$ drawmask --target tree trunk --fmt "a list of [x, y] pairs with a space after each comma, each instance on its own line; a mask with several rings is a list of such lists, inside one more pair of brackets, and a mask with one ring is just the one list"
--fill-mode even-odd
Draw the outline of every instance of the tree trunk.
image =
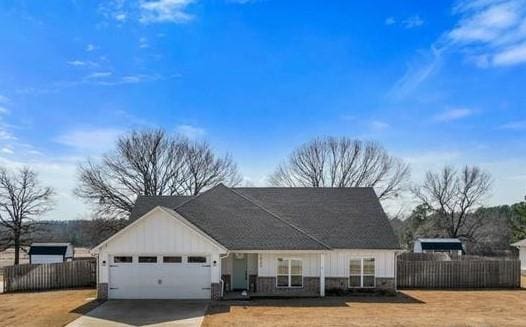
[[18, 265], [20, 261], [20, 233], [15, 232], [14, 237], [14, 246], [15, 252], [14, 265]]

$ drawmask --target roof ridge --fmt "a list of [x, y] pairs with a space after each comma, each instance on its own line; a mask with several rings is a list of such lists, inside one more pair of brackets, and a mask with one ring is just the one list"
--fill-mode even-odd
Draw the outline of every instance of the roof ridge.
[[192, 201], [198, 198], [202, 195], [207, 193], [212, 190], [220, 186], [226, 187], [221, 183], [220, 183], [218, 184], [217, 184], [212, 187], [211, 188], [197, 194], [198, 195], [193, 195], [187, 200], [183, 202], [174, 208], [171, 209], [175, 211], [176, 211], [176, 209], [183, 207], [183, 206]]
[[254, 200], [247, 196], [236, 191], [232, 188], [224, 187], [230, 190], [231, 192], [248, 201], [269, 214], [277, 219], [282, 222], [303, 234], [320, 244], [328, 249], [332, 249], [330, 246], [319, 240], [315, 237], [291, 223], [284, 219], [280, 217], [276, 214], [264, 207], [255, 200]]

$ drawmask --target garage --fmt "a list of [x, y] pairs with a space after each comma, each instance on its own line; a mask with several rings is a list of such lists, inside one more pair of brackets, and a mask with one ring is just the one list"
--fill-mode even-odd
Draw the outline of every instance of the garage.
[[220, 295], [221, 287], [221, 257], [227, 253], [226, 248], [171, 209], [157, 206], [91, 250], [97, 258], [97, 296], [101, 299], [210, 299], [215, 295]]
[[111, 256], [109, 287], [109, 298], [114, 299], [210, 299], [210, 287], [211, 273], [209, 259], [205, 256], [194, 255], [182, 256], [165, 256], [146, 255], [142, 256]]

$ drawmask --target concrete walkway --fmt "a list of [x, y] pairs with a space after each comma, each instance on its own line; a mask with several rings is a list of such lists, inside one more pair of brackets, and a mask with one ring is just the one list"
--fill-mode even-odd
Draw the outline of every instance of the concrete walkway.
[[67, 325], [67, 327], [90, 327], [143, 326], [159, 326], [200, 327], [208, 306], [207, 302], [168, 300], [111, 300], [104, 303], [88, 313]]

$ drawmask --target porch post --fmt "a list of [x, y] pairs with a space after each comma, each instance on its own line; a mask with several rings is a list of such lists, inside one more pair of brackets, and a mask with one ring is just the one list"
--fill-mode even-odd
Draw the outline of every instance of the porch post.
[[326, 254], [322, 253], [320, 255], [320, 296], [323, 297], [325, 296], [325, 259], [325, 255]]

